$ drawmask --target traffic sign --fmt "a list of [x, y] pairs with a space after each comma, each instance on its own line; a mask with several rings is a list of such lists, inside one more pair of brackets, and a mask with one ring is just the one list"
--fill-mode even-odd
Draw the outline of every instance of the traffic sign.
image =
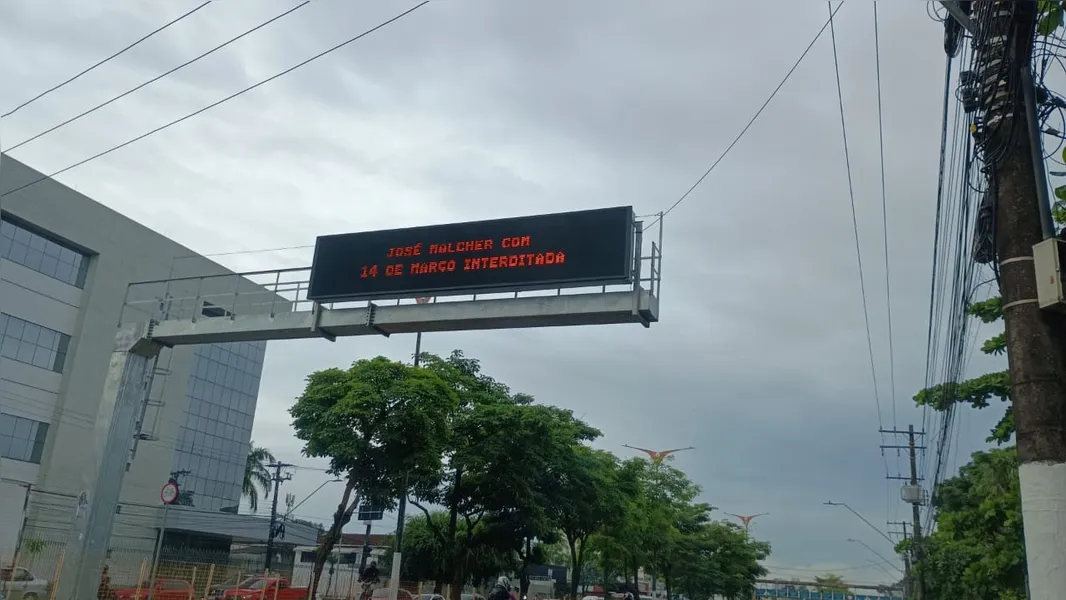
[[177, 499], [179, 495], [179, 488], [177, 482], [170, 481], [162, 487], [160, 495], [161, 501], [166, 505], [174, 503]]
[[364, 522], [382, 520], [384, 511], [383, 509], [371, 506], [364, 503], [359, 507], [357, 520]]
[[316, 242], [307, 299], [326, 302], [434, 296], [444, 294], [465, 294], [632, 283], [635, 214], [630, 206], [610, 208], [494, 220], [320, 236]]

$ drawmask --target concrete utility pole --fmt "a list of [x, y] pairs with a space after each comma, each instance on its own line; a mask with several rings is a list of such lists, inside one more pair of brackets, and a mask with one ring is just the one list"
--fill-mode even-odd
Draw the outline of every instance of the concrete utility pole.
[[1032, 71], [1032, 55], [1037, 17], [1037, 2], [974, 2], [975, 60], [982, 118], [975, 135], [990, 172], [990, 191], [995, 201], [995, 237], [1015, 426], [1029, 583], [1030, 600], [1058, 600], [1066, 586], [1066, 314], [1040, 309], [1033, 245], [1055, 236], [1037, 120]]
[[266, 466], [275, 470], [271, 478], [273, 485], [273, 496], [267, 546], [265, 560], [265, 570], [270, 571], [272, 564], [275, 538], [280, 532], [281, 528], [278, 523], [278, 508], [279, 492], [282, 482], [286, 481], [291, 479], [291, 474], [282, 474], [281, 469], [294, 466], [290, 464], [279, 462], [275, 462]]
[[[890, 479], [905, 479], [910, 484], [901, 489], [901, 498], [912, 505], [912, 522], [913, 534], [911, 548], [915, 563], [920, 563], [923, 553], [923, 549], [920, 506], [924, 503], [924, 494], [922, 489], [919, 485], [919, 478], [917, 474], [917, 452], [926, 448], [916, 444], [916, 435], [924, 435], [924, 433], [916, 433], [913, 425], [909, 425], [907, 431], [889, 430], [881, 430], [882, 433], [899, 434], [907, 435], [908, 442], [906, 446], [892, 445], [882, 445], [883, 449], [908, 450], [910, 477], [890, 477]], [[925, 583], [920, 569], [917, 577], [913, 581], [913, 595], [918, 600], [923, 600]]]

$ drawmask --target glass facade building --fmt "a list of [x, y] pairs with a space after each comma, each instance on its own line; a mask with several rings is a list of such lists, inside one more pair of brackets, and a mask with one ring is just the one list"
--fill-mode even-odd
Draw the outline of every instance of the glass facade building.
[[174, 454], [173, 468], [183, 492], [192, 492], [192, 506], [203, 510], [235, 512], [240, 501], [244, 474], [266, 346], [266, 342], [240, 342], [197, 346], [187, 389], [188, 404], [184, 424], [181, 428]]

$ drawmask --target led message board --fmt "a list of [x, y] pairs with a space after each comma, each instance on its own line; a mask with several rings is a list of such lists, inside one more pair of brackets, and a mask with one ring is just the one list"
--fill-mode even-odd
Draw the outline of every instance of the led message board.
[[514, 218], [322, 236], [317, 239], [307, 299], [323, 302], [440, 295], [451, 292], [471, 293], [630, 283], [633, 264], [634, 214], [631, 206]]

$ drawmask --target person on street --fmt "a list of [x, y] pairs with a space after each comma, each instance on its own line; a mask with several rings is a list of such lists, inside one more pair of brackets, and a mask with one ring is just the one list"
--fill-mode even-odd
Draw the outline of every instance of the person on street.
[[509, 580], [506, 576], [500, 576], [486, 599], [487, 600], [511, 600], [513, 597], [511, 593], [511, 584]]
[[366, 583], [375, 584], [380, 582], [380, 574], [375, 561], [371, 561], [367, 567], [360, 573], [359, 581]]
[[367, 600], [372, 597], [372, 588], [380, 582], [380, 574], [377, 566], [376, 561], [371, 561], [369, 565], [360, 573], [358, 581], [362, 583], [362, 589], [361, 600]]

